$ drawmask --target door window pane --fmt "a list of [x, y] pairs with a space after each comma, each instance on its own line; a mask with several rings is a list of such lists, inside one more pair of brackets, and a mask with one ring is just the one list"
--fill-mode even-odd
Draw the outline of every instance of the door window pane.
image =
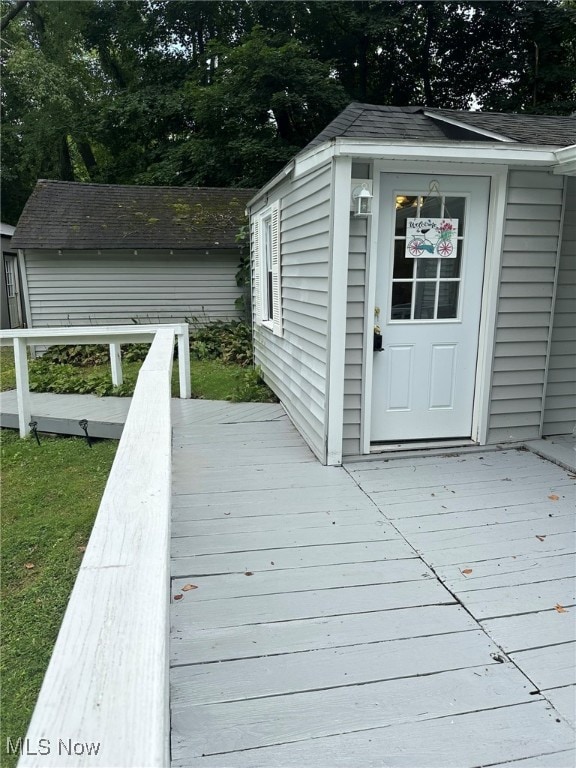
[[440, 281], [439, 285], [438, 306], [438, 310], [437, 315], [438, 319], [457, 318], [459, 289], [460, 283], [459, 281], [452, 282]]
[[411, 279], [413, 275], [415, 259], [405, 259], [405, 239], [400, 240], [396, 240], [394, 244], [394, 266], [393, 275], [394, 279]]
[[437, 283], [434, 281], [427, 281], [425, 282], [420, 282], [416, 284], [416, 291], [414, 311], [414, 319], [434, 319], [434, 313], [436, 290]]
[[422, 217], [440, 218], [442, 215], [442, 197], [436, 195], [421, 198], [421, 206], [419, 216]]
[[457, 254], [456, 258], [448, 258], [440, 260], [440, 278], [456, 278], [460, 277], [462, 247], [463, 245], [462, 241], [458, 241], [457, 248]]
[[445, 218], [458, 219], [458, 231], [459, 235], [463, 235], [465, 230], [465, 210], [466, 198], [462, 197], [450, 197], [446, 196], [444, 203], [444, 211], [443, 215]]
[[418, 199], [416, 196], [396, 195], [396, 218], [395, 235], [406, 235], [406, 219], [416, 217]]
[[411, 308], [413, 284], [409, 282], [395, 282], [392, 287], [392, 297], [391, 320], [401, 320], [410, 319], [411, 315]]
[[417, 259], [417, 278], [436, 278], [437, 276], [438, 263], [439, 259], [433, 259], [426, 258], [422, 259]]

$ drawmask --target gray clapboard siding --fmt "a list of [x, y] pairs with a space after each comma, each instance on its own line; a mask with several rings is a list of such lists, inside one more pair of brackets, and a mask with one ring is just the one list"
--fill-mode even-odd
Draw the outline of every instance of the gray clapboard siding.
[[548, 339], [554, 299], [554, 281], [562, 213], [563, 178], [546, 172], [519, 170], [510, 171], [506, 208], [505, 232], [496, 326], [496, 338], [489, 422], [488, 443], [534, 438], [539, 436], [544, 394], [544, 383], [548, 350]]
[[26, 250], [25, 257], [31, 312], [32, 326], [115, 324], [131, 323], [133, 318], [146, 322], [174, 322], [194, 317], [224, 320], [239, 317], [234, 301], [241, 295], [235, 277], [239, 262], [239, 254], [234, 252], [213, 252], [209, 253], [156, 251], [130, 251], [126, 250], [104, 251], [74, 251]]
[[361, 426], [364, 365], [364, 321], [366, 302], [365, 290], [366, 280], [367, 228], [367, 219], [351, 217], [350, 226], [348, 281], [349, 289], [347, 307], [345, 384], [343, 455], [357, 455], [361, 453]]
[[[266, 380], [279, 397], [290, 416], [317, 456], [322, 458], [324, 453], [326, 414], [326, 369], [327, 363], [326, 340], [328, 333], [328, 302], [330, 239], [330, 214], [331, 166], [327, 165], [300, 179], [284, 182], [273, 192], [267, 204], [275, 200], [280, 200], [281, 265], [283, 337], [276, 336], [267, 328], [256, 323], [254, 337], [255, 361], [261, 368]], [[255, 220], [255, 216], [252, 222], [252, 236]]]
[[543, 435], [570, 434], [576, 426], [576, 178], [570, 177], [568, 182], [556, 301], [554, 312], [544, 416]]

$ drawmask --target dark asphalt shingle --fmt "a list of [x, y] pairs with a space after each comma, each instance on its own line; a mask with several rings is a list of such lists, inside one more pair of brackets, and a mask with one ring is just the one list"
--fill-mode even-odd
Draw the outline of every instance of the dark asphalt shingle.
[[[442, 140], [461, 141], [498, 141], [497, 138], [485, 137], [474, 129], [486, 130], [517, 143], [551, 146], [566, 146], [576, 143], [576, 117], [460, 111], [455, 110], [430, 109], [423, 107], [400, 107], [352, 103], [339, 115], [308, 145], [307, 149], [319, 145], [325, 141], [338, 137], [392, 140], [409, 140], [423, 142]], [[454, 119], [466, 127], [460, 129], [440, 118]]]
[[236, 239], [240, 226], [245, 223], [245, 206], [256, 191], [252, 189], [135, 186], [95, 184], [39, 180], [21, 215], [12, 243], [15, 248], [102, 249], [134, 248], [191, 249], [228, 249], [238, 247]]

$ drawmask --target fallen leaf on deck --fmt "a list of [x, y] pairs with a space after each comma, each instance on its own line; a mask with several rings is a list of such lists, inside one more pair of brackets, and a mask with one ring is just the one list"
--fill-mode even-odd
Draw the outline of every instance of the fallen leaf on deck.
[[553, 494], [548, 496], [549, 499], [555, 501], [559, 500], [560, 497], [558, 495], [554, 494]]
[[187, 584], [182, 587], [181, 586], [181, 591], [184, 592], [189, 591], [195, 589], [199, 588], [197, 587], [199, 586], [191, 584]]
[[274, 561], [271, 561], [271, 565], [274, 565], [275, 564]]
[[24, 566], [27, 570], [33, 569], [36, 566], [32, 563], [25, 563]]
[[541, 541], [545, 541], [544, 540], [546, 537], [546, 535], [536, 535], [536, 538]]
[[177, 594], [172, 598], [175, 600], [181, 600], [183, 597], [183, 595], [181, 594]]
[[229, 512], [225, 512], [224, 515], [228, 516], [232, 513]]
[[250, 571], [246, 571], [244, 575], [247, 576], [252, 576], [253, 574], [254, 573]]
[[470, 568], [466, 568], [461, 571], [462, 574], [466, 576], [474, 571]]
[[561, 605], [560, 604], [556, 604], [554, 608], [558, 613], [562, 613], [567, 612], [567, 609], [565, 608]]

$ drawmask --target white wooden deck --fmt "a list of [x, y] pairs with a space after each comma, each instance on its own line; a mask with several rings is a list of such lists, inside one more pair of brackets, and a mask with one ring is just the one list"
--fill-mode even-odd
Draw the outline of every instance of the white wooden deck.
[[279, 407], [274, 405], [202, 404], [204, 411], [183, 401], [174, 406], [173, 470], [171, 693], [173, 766], [260, 766], [449, 768], [574, 766], [575, 555], [573, 474], [525, 449], [443, 456], [374, 460], [338, 468], [320, 467]]
[[[94, 437], [120, 439], [132, 398], [120, 397], [100, 397], [93, 395], [62, 395], [50, 393], [39, 393], [31, 392], [30, 396], [32, 420], [37, 421], [38, 431], [79, 436], [85, 436], [78, 423], [85, 418], [88, 422], [88, 433]], [[0, 392], [0, 427], [18, 429], [18, 416], [16, 390]]]
[[[330, 469], [319, 465], [278, 405], [173, 400], [173, 479], [171, 649], [172, 764], [175, 768], [189, 766], [347, 768], [469, 768], [487, 766], [574, 768], [574, 693], [576, 593], [575, 589], [574, 478], [571, 440], [537, 441], [529, 446], [564, 465], [560, 466], [527, 450], [493, 450], [395, 458], [388, 456]], [[49, 418], [106, 424], [107, 415], [122, 428], [128, 399], [54, 395], [38, 400], [37, 414]], [[8, 393], [0, 397], [3, 411]]]

